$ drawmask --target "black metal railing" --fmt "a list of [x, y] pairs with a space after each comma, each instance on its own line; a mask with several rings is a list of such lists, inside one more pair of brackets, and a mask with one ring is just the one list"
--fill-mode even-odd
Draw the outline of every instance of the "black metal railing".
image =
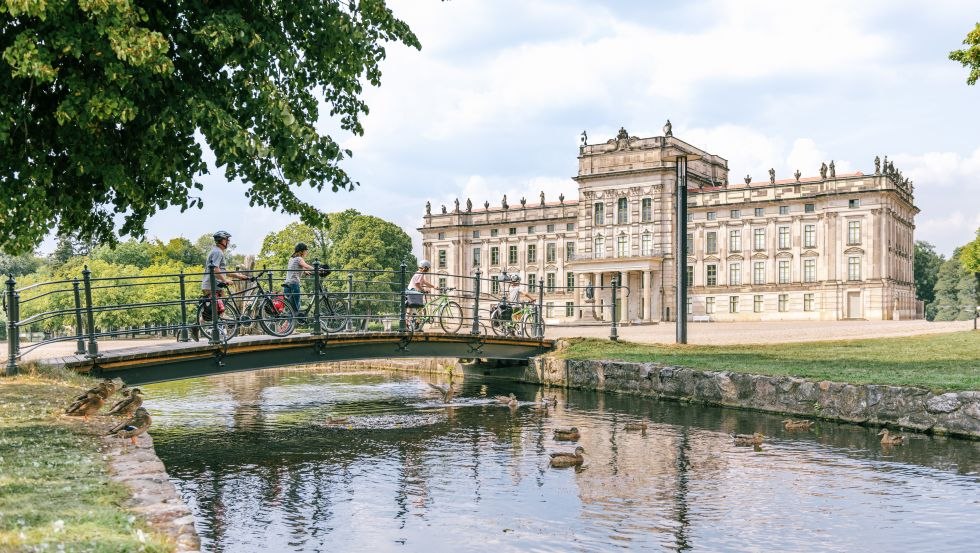
[[[229, 271], [225, 275], [211, 266], [207, 271], [133, 275], [96, 275], [85, 265], [79, 277], [41, 282], [18, 288], [15, 279], [8, 274], [3, 295], [7, 340], [6, 375], [18, 373], [18, 361], [35, 349], [58, 342], [75, 341], [74, 355], [99, 358], [99, 340], [152, 336], [172, 338], [179, 342], [204, 339], [213, 344], [222, 344], [240, 335], [258, 332], [280, 336], [302, 331], [316, 336], [352, 332], [393, 332], [409, 337], [416, 332], [439, 332], [477, 336], [496, 335], [544, 340], [548, 319], [560, 320], [545, 302], [547, 288], [543, 279], [519, 287], [535, 294], [509, 299], [511, 285], [507, 274], [488, 276], [478, 269], [473, 275], [425, 274], [426, 288], [421, 306], [408, 305], [410, 274], [405, 264], [394, 270], [325, 270], [314, 260], [314, 271], [300, 277], [302, 291], [296, 296], [287, 295], [281, 286], [287, 275], [285, 270], [255, 269]], [[606, 286], [553, 286], [555, 299], [581, 298], [581, 302], [565, 302], [556, 308], [581, 313], [591, 309], [593, 319], [610, 325], [610, 339], [618, 339], [619, 299], [630, 294], [615, 278]], [[40, 340], [31, 339], [38, 330], [43, 334]]]

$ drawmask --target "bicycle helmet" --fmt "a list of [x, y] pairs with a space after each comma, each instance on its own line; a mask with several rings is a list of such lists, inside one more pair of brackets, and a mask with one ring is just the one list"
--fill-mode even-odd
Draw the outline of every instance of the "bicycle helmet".
[[422, 260], [419, 264], [419, 268], [428, 269], [432, 268], [431, 267], [431, 262], [427, 260]]
[[304, 243], [302, 242], [298, 242], [300, 243], [297, 243], [294, 249], [294, 253], [297, 253], [308, 250], [308, 246]]
[[521, 279], [520, 275], [514, 274], [515, 275], [511, 275], [510, 279], [512, 283], [520, 283]]
[[230, 239], [231, 235], [229, 232], [222, 230], [213, 233], [213, 238], [216, 243], [222, 240], [226, 239]]

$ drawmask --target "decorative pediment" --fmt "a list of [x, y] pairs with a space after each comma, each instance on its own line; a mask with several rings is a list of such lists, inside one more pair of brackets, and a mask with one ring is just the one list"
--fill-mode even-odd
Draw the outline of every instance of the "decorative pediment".
[[545, 266], [544, 270], [547, 271], [555, 271], [557, 270], [557, 266], [554, 264], [549, 264]]
[[739, 254], [732, 254], [727, 257], [728, 262], [729, 261], [743, 261], [744, 259], [743, 255]]
[[793, 256], [792, 252], [786, 251], [780, 251], [774, 256], [778, 259], [791, 259]]
[[801, 255], [801, 257], [819, 257], [819, 253], [813, 250], [805, 250]]
[[862, 256], [865, 252], [862, 248], [855, 246], [856, 247], [851, 247], [844, 250], [844, 254], [848, 255], [855, 254], [862, 254]]
[[758, 252], [752, 255], [752, 259], [757, 260], [767, 260], [768, 258], [768, 254], [764, 252]]
[[716, 262], [721, 261], [719, 257], [715, 255], [709, 255], [704, 258], [705, 263], [706, 262]]

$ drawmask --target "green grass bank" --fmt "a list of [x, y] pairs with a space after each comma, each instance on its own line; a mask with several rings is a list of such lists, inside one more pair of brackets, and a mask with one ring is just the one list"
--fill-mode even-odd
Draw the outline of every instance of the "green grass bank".
[[94, 552], [171, 551], [175, 548], [166, 537], [155, 533], [141, 520], [122, 506], [128, 497], [126, 488], [110, 480], [101, 437], [110, 422], [104, 417], [94, 417], [89, 421], [61, 416], [71, 398], [94, 384], [95, 380], [54, 369], [40, 369], [31, 365], [21, 369], [28, 373], [12, 378], [0, 377], [0, 551], [90, 551]]
[[657, 362], [701, 370], [734, 372], [776, 376], [795, 376], [819, 381], [826, 380], [856, 384], [875, 384], [924, 387], [936, 392], [949, 391], [980, 390], [980, 332], [968, 331], [907, 337], [795, 343], [712, 346], [698, 345], [656, 345], [588, 339], [571, 339], [569, 346], [556, 354], [560, 357], [577, 360], [614, 360], [632, 362]]

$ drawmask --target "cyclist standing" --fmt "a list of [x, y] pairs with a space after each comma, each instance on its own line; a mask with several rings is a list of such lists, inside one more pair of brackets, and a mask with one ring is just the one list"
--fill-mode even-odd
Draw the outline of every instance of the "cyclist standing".
[[[226, 231], [221, 230], [214, 233], [213, 238], [215, 243], [204, 262], [204, 274], [201, 287], [202, 291], [202, 298], [223, 297], [223, 289], [232, 283], [234, 279], [247, 280], [248, 276], [238, 273], [226, 271], [225, 253], [228, 247], [231, 235]], [[215, 280], [219, 289], [212, 293], [210, 282], [209, 271], [212, 266], [214, 267]], [[223, 311], [223, 306], [219, 301], [218, 306], [219, 310]]]
[[419, 264], [416, 273], [414, 273], [407, 287], [407, 297], [406, 304], [408, 308], [408, 314], [412, 314], [415, 308], [422, 307], [425, 303], [422, 295], [437, 288], [425, 278], [431, 269], [431, 263], [427, 260], [422, 260]]
[[283, 284], [285, 295], [292, 305], [296, 313], [300, 313], [300, 276], [306, 274], [315, 269], [305, 261], [305, 257], [308, 253], [308, 246], [301, 242], [296, 244], [294, 251], [289, 260], [287, 266], [285, 280]]

